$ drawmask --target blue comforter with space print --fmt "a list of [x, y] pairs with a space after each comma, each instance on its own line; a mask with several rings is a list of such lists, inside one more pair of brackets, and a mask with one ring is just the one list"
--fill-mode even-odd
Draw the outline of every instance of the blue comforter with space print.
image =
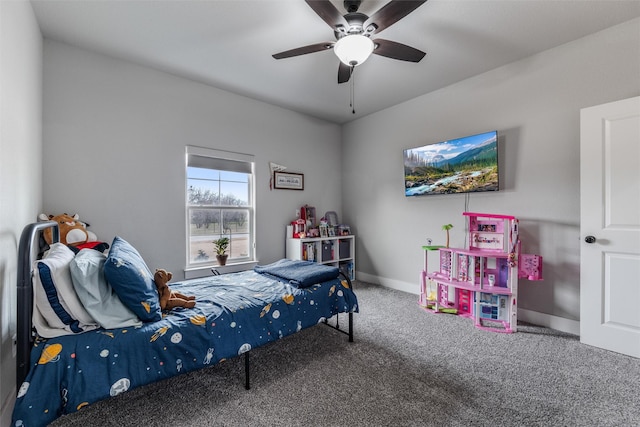
[[64, 414], [75, 412], [90, 404], [136, 387], [214, 364], [224, 359], [233, 357], [316, 324], [341, 312], [358, 312], [357, 298], [346, 281], [335, 279], [303, 288], [251, 271], [171, 283], [172, 289], [183, 294], [196, 296], [196, 306], [191, 309], [178, 308], [164, 314], [162, 320], [135, 328], [101, 329], [83, 333], [79, 335], [37, 340], [31, 354], [31, 367], [25, 382], [20, 386], [13, 415], [13, 426], [44, 426]]

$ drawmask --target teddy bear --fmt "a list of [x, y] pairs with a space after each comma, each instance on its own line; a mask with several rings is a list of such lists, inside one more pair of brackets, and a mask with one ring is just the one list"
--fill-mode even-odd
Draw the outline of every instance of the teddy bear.
[[[79, 221], [79, 214], [69, 215], [66, 213], [58, 215], [47, 215], [43, 213], [38, 216], [39, 221], [54, 221], [58, 223], [59, 235], [59, 241], [66, 245], [79, 245], [97, 241], [97, 236], [92, 232], [87, 230], [87, 224], [83, 222]], [[46, 243], [50, 245], [52, 244], [52, 233], [51, 228], [47, 228], [43, 233]]]
[[170, 310], [175, 307], [193, 308], [195, 305], [195, 296], [186, 296], [177, 292], [172, 291], [167, 283], [172, 279], [172, 273], [162, 269], [156, 269], [154, 276], [154, 281], [158, 291], [161, 309], [164, 310]]

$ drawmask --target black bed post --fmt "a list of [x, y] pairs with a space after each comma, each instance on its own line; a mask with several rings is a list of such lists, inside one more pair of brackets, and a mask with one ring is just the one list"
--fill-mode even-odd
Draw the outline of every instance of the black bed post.
[[250, 389], [250, 368], [249, 355], [249, 351], [248, 351], [244, 353], [245, 355], [245, 389], [248, 390]]
[[39, 235], [38, 232], [47, 228], [52, 227], [52, 241], [56, 243], [59, 239], [59, 230], [56, 222], [52, 221], [33, 223], [24, 228], [20, 239], [18, 251], [17, 292], [17, 356], [16, 363], [17, 367], [16, 378], [16, 387], [20, 387], [27, 375], [29, 368], [30, 353], [33, 341], [32, 332], [33, 294], [33, 289], [31, 281], [31, 270], [33, 262], [34, 243], [37, 248]]
[[353, 312], [349, 312], [348, 314], [349, 324], [349, 329], [348, 334], [349, 338], [349, 342], [354, 342], [353, 325]]
[[[353, 325], [353, 312], [349, 312], [348, 315], [348, 332], [349, 342], [354, 342]], [[349, 276], [343, 272], [341, 271], [338, 273], [346, 280], [348, 284], [350, 289], [353, 289], [353, 285], [351, 280]], [[339, 330], [339, 325], [338, 328]]]

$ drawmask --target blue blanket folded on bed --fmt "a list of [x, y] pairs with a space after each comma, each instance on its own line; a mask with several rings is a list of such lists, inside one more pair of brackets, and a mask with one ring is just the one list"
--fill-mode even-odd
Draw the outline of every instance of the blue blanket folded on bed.
[[337, 267], [329, 266], [310, 261], [291, 260], [287, 259], [282, 259], [271, 264], [261, 266], [259, 265], [255, 266], [254, 270], [258, 273], [269, 275], [279, 280], [284, 281], [300, 288], [305, 288], [321, 282], [333, 279], [338, 277], [339, 271]]

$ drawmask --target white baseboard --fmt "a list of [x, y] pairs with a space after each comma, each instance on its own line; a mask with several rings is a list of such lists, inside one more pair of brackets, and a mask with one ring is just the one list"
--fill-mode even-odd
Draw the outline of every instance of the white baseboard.
[[356, 272], [356, 279], [361, 280], [365, 282], [383, 286], [393, 289], [402, 291], [413, 294], [418, 295], [420, 294], [420, 289], [419, 284], [415, 283], [410, 283], [381, 277], [372, 275], [365, 273], [360, 272]]
[[518, 308], [518, 319], [528, 323], [545, 327], [563, 332], [579, 336], [580, 332], [580, 322], [575, 320], [568, 319], [548, 314], [520, 308]]
[[[574, 335], [579, 335], [580, 331], [580, 322], [575, 320], [568, 319], [548, 314], [520, 308], [518, 308], [518, 319], [525, 322], [545, 327]], [[414, 294], [419, 295], [420, 291], [419, 283], [410, 283], [381, 277], [361, 272], [356, 272], [356, 278], [365, 282], [374, 284]]]

